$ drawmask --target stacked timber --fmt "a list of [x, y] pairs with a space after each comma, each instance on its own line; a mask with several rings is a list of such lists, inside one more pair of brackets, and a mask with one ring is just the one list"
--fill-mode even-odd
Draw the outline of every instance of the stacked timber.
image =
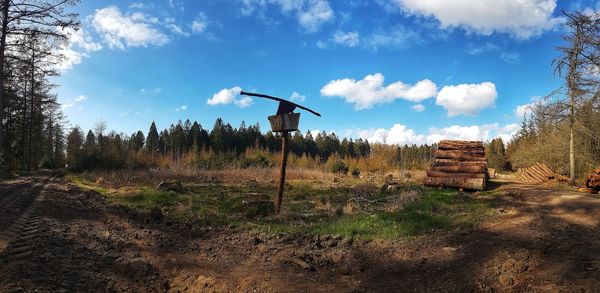
[[485, 155], [485, 150], [482, 142], [478, 141], [467, 141], [443, 140], [439, 142], [438, 147], [434, 154], [434, 160], [431, 166], [427, 171], [427, 176], [424, 180], [425, 186], [442, 187], [451, 187], [468, 189], [473, 190], [485, 190], [487, 179], [487, 165]]
[[551, 181], [568, 181], [568, 178], [553, 171], [543, 163], [537, 163], [532, 166], [524, 168], [519, 168], [515, 174], [515, 178], [519, 181], [530, 184], [539, 184]]
[[599, 193], [600, 191], [600, 168], [597, 168], [591, 173], [587, 175], [585, 182], [585, 186], [589, 191], [591, 193]]

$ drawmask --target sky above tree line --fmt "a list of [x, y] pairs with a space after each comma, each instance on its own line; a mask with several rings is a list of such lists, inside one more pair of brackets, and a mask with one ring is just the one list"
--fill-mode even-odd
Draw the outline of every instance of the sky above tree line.
[[558, 53], [553, 49], [562, 43], [560, 36], [565, 33], [561, 11], [600, 11], [600, 1], [514, 0], [463, 0], [459, 1], [413, 0], [334, 1], [330, 0], [186, 0], [124, 1], [95, 0], [83, 2], [74, 9], [81, 15], [81, 30], [70, 32], [70, 44], [63, 49], [66, 59], [61, 65], [62, 76], [56, 79], [58, 96], [70, 125], [90, 129], [98, 120], [106, 120], [110, 129], [130, 134], [138, 130], [146, 131], [153, 120], [161, 130], [180, 120], [196, 120], [209, 130], [219, 116], [236, 128], [243, 120], [248, 124], [260, 123], [262, 131], [269, 130], [267, 116], [275, 113], [277, 104], [272, 101], [240, 96], [241, 90], [263, 93], [289, 99], [320, 112], [321, 118], [303, 112], [300, 124], [301, 131], [334, 131], [338, 136], [390, 143], [411, 144], [433, 143], [441, 139], [489, 140], [498, 136], [507, 140], [517, 132], [528, 107], [560, 85], [563, 80], [554, 74], [551, 63]]

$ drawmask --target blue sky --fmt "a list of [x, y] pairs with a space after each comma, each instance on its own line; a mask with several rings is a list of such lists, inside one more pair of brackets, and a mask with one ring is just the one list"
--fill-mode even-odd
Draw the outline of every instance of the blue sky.
[[561, 44], [560, 36], [563, 32], [561, 10], [600, 9], [599, 1], [515, 0], [475, 0], [453, 1], [419, 0], [336, 1], [328, 0], [187, 0], [125, 1], [85, 1], [76, 8], [82, 18], [82, 29], [71, 33], [71, 44], [63, 50], [66, 56], [56, 90], [70, 123], [88, 129], [101, 119], [107, 121], [109, 128], [121, 132], [146, 131], [154, 119], [160, 130], [179, 120], [196, 120], [209, 130], [218, 116], [236, 127], [242, 120], [249, 124], [260, 123], [264, 132], [268, 128], [267, 116], [275, 112], [276, 104], [270, 101], [244, 98], [236, 94], [241, 89], [288, 98], [321, 112], [321, 119], [303, 112], [300, 126], [302, 130], [335, 131], [339, 136], [360, 137], [391, 143], [431, 143], [444, 138], [477, 139], [488, 140], [497, 136], [508, 138], [517, 131], [526, 105], [549, 93], [562, 82], [553, 73], [551, 62], [556, 55], [554, 47]]

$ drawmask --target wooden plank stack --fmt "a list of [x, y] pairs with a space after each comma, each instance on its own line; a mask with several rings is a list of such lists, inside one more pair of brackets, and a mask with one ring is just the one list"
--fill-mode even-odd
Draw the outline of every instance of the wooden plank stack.
[[537, 163], [532, 166], [524, 168], [519, 168], [515, 174], [515, 178], [523, 183], [532, 184], [539, 184], [551, 181], [568, 181], [568, 178], [553, 171], [543, 163]]
[[485, 150], [482, 142], [478, 141], [469, 141], [443, 140], [438, 143], [438, 148], [434, 154], [434, 160], [431, 166], [427, 171], [427, 176], [424, 180], [425, 186], [440, 187], [451, 187], [475, 190], [484, 190], [488, 179], [487, 170], [487, 165], [485, 155]]

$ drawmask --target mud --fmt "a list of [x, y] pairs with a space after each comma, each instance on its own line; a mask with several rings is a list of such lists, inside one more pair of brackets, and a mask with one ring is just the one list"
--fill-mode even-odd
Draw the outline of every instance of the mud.
[[0, 292], [350, 292], [447, 291], [512, 292], [531, 291], [598, 291], [600, 276], [600, 197], [533, 186], [509, 184], [499, 187], [505, 193], [497, 207], [499, 214], [489, 218], [473, 229], [434, 233], [424, 237], [391, 241], [384, 240], [366, 241], [349, 237], [296, 235], [270, 235], [172, 222], [154, 213], [143, 214], [108, 204], [105, 198], [97, 194], [80, 190], [66, 182], [58, 172], [45, 172], [38, 175], [0, 183]]

